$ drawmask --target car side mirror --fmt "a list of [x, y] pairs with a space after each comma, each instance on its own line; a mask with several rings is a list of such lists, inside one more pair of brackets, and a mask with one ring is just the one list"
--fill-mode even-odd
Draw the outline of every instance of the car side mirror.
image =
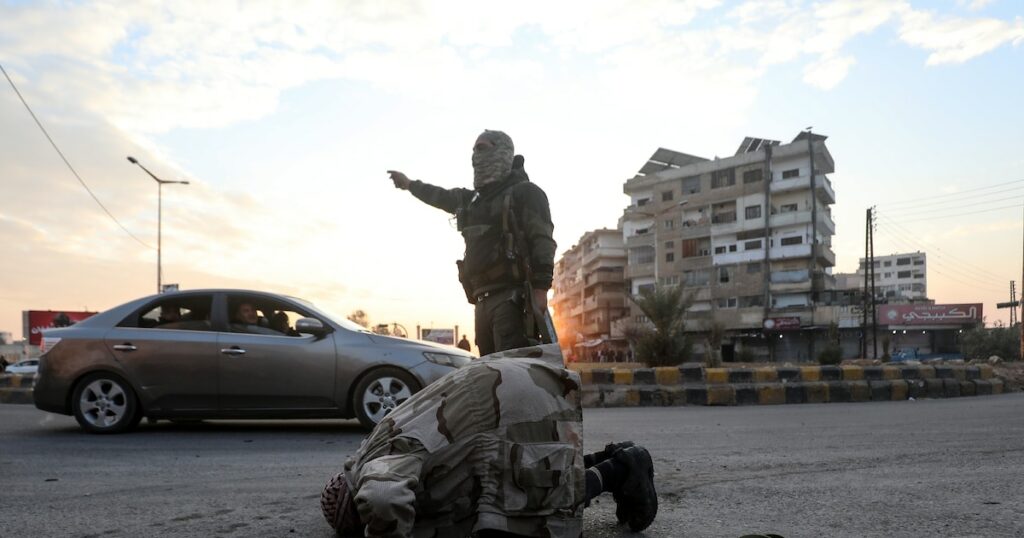
[[295, 330], [301, 334], [310, 334], [320, 338], [329, 332], [328, 328], [323, 325], [321, 320], [314, 318], [299, 318], [295, 324]]

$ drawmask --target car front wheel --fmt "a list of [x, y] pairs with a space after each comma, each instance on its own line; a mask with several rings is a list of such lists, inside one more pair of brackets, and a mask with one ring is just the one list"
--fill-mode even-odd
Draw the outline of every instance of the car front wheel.
[[373, 429], [384, 417], [421, 389], [413, 377], [405, 371], [391, 367], [376, 369], [366, 376], [356, 387], [353, 403], [357, 417], [364, 427]]
[[73, 412], [77, 421], [84, 430], [93, 433], [118, 433], [126, 431], [136, 426], [141, 418], [138, 402], [131, 387], [117, 376], [105, 373], [98, 373], [87, 376], [78, 383], [72, 397]]

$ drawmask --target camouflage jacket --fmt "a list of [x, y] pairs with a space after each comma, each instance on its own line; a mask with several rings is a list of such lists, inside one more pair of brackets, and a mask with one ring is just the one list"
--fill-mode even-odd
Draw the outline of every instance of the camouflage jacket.
[[468, 288], [475, 294], [520, 284], [524, 281], [515, 277], [512, 271], [514, 264], [508, 257], [503, 239], [504, 229], [502, 221], [505, 194], [511, 190], [513, 208], [519, 227], [524, 235], [533, 277], [531, 283], [535, 289], [549, 289], [551, 285], [556, 249], [548, 200], [543, 190], [531, 182], [523, 168], [515, 168], [506, 179], [477, 191], [462, 188], [446, 189], [415, 180], [409, 186], [410, 192], [423, 202], [456, 215], [458, 228], [465, 240], [465, 254], [463, 262], [463, 278], [469, 278]]
[[345, 477], [355, 492], [356, 505], [369, 537], [464, 538], [487, 528], [529, 537], [580, 538], [585, 484], [582, 449], [582, 418], [579, 375], [561, 367], [561, 355], [555, 344], [496, 353], [458, 369], [417, 393], [379, 424], [345, 465]]

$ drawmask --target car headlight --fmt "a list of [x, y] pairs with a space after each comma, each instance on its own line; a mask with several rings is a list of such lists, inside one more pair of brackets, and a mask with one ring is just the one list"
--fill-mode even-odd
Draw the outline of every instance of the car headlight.
[[471, 359], [467, 357], [434, 352], [424, 352], [425, 358], [429, 361], [439, 365], [457, 368], [467, 365]]

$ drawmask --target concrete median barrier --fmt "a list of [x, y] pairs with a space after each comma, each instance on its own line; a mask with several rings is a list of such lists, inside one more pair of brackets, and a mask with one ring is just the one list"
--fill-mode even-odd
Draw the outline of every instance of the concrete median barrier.
[[639, 368], [587, 368], [580, 371], [584, 385], [583, 402], [585, 407], [675, 406], [688, 405], [717, 406], [847, 402], [890, 401], [925, 398], [944, 398], [1001, 394], [1005, 386], [989, 365], [901, 365], [863, 366], [854, 365], [824, 366], [729, 368], [706, 368], [696, 363], [688, 363], [675, 367]]

